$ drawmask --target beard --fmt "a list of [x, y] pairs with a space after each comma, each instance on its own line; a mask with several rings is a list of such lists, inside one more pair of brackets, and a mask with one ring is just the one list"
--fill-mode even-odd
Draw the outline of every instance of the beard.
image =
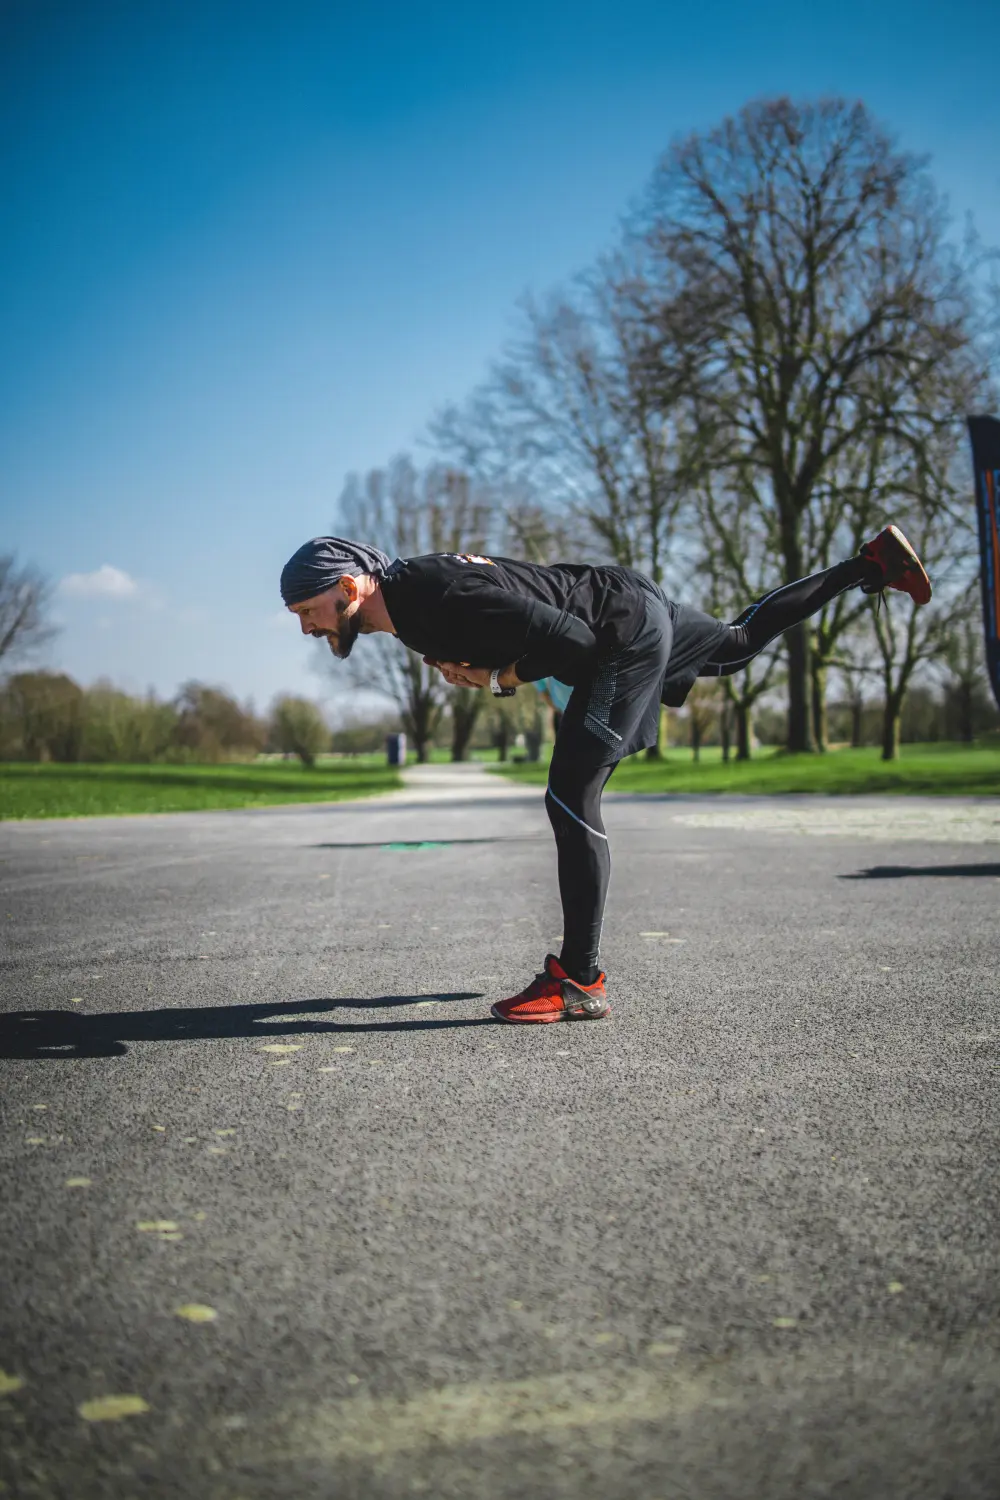
[[336, 637], [327, 632], [327, 637], [329, 648], [332, 654], [339, 659], [346, 660], [350, 655], [358, 636], [361, 632], [361, 625], [356, 612], [353, 616], [345, 618], [341, 613], [338, 633]]

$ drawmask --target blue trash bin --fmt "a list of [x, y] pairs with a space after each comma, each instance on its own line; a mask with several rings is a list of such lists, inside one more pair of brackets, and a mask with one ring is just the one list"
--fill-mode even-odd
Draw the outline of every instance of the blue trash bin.
[[387, 762], [390, 767], [404, 767], [406, 762], [406, 737], [404, 733], [395, 733], [387, 736], [386, 742]]

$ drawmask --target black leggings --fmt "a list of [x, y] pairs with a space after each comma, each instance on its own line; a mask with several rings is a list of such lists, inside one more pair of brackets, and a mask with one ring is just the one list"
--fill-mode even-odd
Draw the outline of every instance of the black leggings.
[[596, 976], [603, 918], [611, 870], [610, 851], [601, 813], [601, 799], [604, 788], [615, 768], [614, 763], [584, 770], [572, 762], [560, 761], [551, 768], [546, 795], [546, 810], [556, 838], [558, 875], [563, 914], [563, 939], [560, 961], [568, 976], [590, 984]]
[[881, 572], [877, 565], [858, 555], [821, 572], [778, 588], [744, 610], [729, 627], [730, 637], [718, 657], [701, 668], [698, 675], [703, 677], [731, 675], [744, 667], [776, 637], [820, 610], [823, 606], [848, 589], [880, 580]]
[[[611, 866], [609, 846], [601, 813], [601, 795], [617, 763], [596, 765], [587, 757], [577, 758], [556, 746], [546, 796], [546, 810], [556, 838], [559, 886], [563, 913], [563, 938], [560, 962], [568, 975], [582, 984], [592, 983], [598, 975], [600, 941]], [[730, 636], [715, 659], [701, 668], [699, 676], [727, 676], [741, 669], [779, 635], [816, 612], [846, 589], [877, 582], [881, 576], [877, 566], [857, 556], [827, 570], [776, 589], [746, 609], [729, 627]]]

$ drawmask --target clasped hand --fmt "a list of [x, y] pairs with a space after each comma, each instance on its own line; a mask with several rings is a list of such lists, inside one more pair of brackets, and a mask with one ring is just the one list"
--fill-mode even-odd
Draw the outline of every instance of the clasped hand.
[[437, 668], [448, 683], [452, 685], [478, 689], [488, 687], [491, 673], [489, 668], [475, 668], [466, 663], [456, 662], [444, 662], [425, 657], [422, 659], [426, 665]]

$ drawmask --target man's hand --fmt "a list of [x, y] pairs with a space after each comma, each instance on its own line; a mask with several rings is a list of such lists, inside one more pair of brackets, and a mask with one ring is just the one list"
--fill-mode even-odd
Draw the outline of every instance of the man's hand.
[[454, 662], [443, 662], [424, 657], [425, 664], [438, 669], [449, 684], [472, 688], [484, 688], [489, 686], [490, 668], [473, 668], [466, 663]]
[[[425, 657], [423, 662], [432, 667], [436, 667], [450, 684], [477, 689], [489, 688], [491, 668], [472, 668], [468, 663], [454, 662], [443, 662]], [[502, 687], [516, 687], [521, 685], [513, 664], [500, 671], [499, 682]]]

